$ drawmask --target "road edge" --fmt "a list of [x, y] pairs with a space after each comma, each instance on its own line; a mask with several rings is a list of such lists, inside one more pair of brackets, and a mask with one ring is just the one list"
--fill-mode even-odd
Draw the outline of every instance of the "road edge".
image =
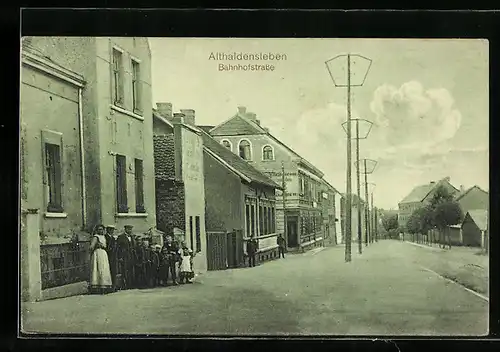
[[453, 283], [459, 286], [463, 289], [471, 293], [489, 303], [489, 297], [483, 295], [473, 290], [468, 288], [461, 284], [438, 273], [430, 269], [423, 266], [418, 266], [422, 269], [429, 272], [433, 273], [438, 276], [445, 280]]

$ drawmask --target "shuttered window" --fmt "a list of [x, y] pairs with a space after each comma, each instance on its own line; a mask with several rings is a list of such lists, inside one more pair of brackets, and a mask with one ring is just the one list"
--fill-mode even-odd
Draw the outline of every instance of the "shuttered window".
[[117, 207], [118, 213], [128, 213], [127, 191], [126, 170], [126, 157], [122, 155], [116, 155], [116, 195]]
[[60, 146], [55, 144], [45, 143], [45, 150], [46, 174], [47, 184], [47, 212], [63, 212], [62, 201], [62, 186], [61, 173]]
[[132, 83], [133, 105], [133, 112], [141, 115], [142, 113], [141, 96], [141, 85], [140, 64], [136, 60], [132, 60]]
[[135, 185], [136, 207], [136, 213], [146, 213], [144, 202], [144, 192], [143, 177], [144, 179], [143, 170], [143, 161], [139, 159], [135, 159]]
[[123, 106], [124, 102], [123, 95], [124, 97], [123, 80], [123, 55], [118, 49], [113, 49], [112, 54], [112, 80], [113, 100], [113, 104], [120, 106]]

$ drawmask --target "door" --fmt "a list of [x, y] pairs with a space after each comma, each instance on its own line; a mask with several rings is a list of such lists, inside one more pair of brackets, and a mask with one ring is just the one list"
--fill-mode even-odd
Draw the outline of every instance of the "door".
[[287, 221], [287, 239], [288, 247], [297, 247], [298, 245], [298, 240], [297, 236], [298, 230], [298, 222], [296, 217], [294, 218], [288, 218]]
[[230, 268], [234, 268], [238, 266], [237, 259], [237, 241], [236, 232], [232, 231], [234, 232], [231, 232], [227, 233], [227, 255], [228, 267]]

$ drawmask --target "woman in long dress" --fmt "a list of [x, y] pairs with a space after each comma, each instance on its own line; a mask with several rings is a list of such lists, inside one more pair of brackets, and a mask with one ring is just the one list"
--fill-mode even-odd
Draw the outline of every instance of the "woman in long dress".
[[89, 293], [94, 294], [104, 294], [113, 291], [112, 280], [108, 255], [106, 251], [107, 243], [105, 235], [105, 230], [103, 225], [99, 224], [94, 227], [93, 235], [90, 246], [91, 258], [90, 264], [91, 268], [90, 276]]

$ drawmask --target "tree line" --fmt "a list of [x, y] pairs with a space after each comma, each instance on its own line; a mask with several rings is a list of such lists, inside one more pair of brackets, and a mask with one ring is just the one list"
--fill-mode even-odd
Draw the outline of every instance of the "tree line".
[[[407, 233], [412, 236], [411, 240], [428, 244], [433, 244], [438, 243], [441, 248], [447, 247], [451, 248], [451, 234], [449, 230], [449, 226], [459, 224], [463, 219], [463, 213], [458, 203], [454, 199], [454, 195], [447, 190], [444, 186], [438, 186], [429, 202], [421, 207], [415, 209], [409, 217], [405, 227], [399, 225], [398, 219], [398, 215], [394, 214], [383, 218], [382, 224], [388, 235], [391, 238], [399, 237], [400, 233]], [[438, 235], [436, 239], [436, 231]]]

